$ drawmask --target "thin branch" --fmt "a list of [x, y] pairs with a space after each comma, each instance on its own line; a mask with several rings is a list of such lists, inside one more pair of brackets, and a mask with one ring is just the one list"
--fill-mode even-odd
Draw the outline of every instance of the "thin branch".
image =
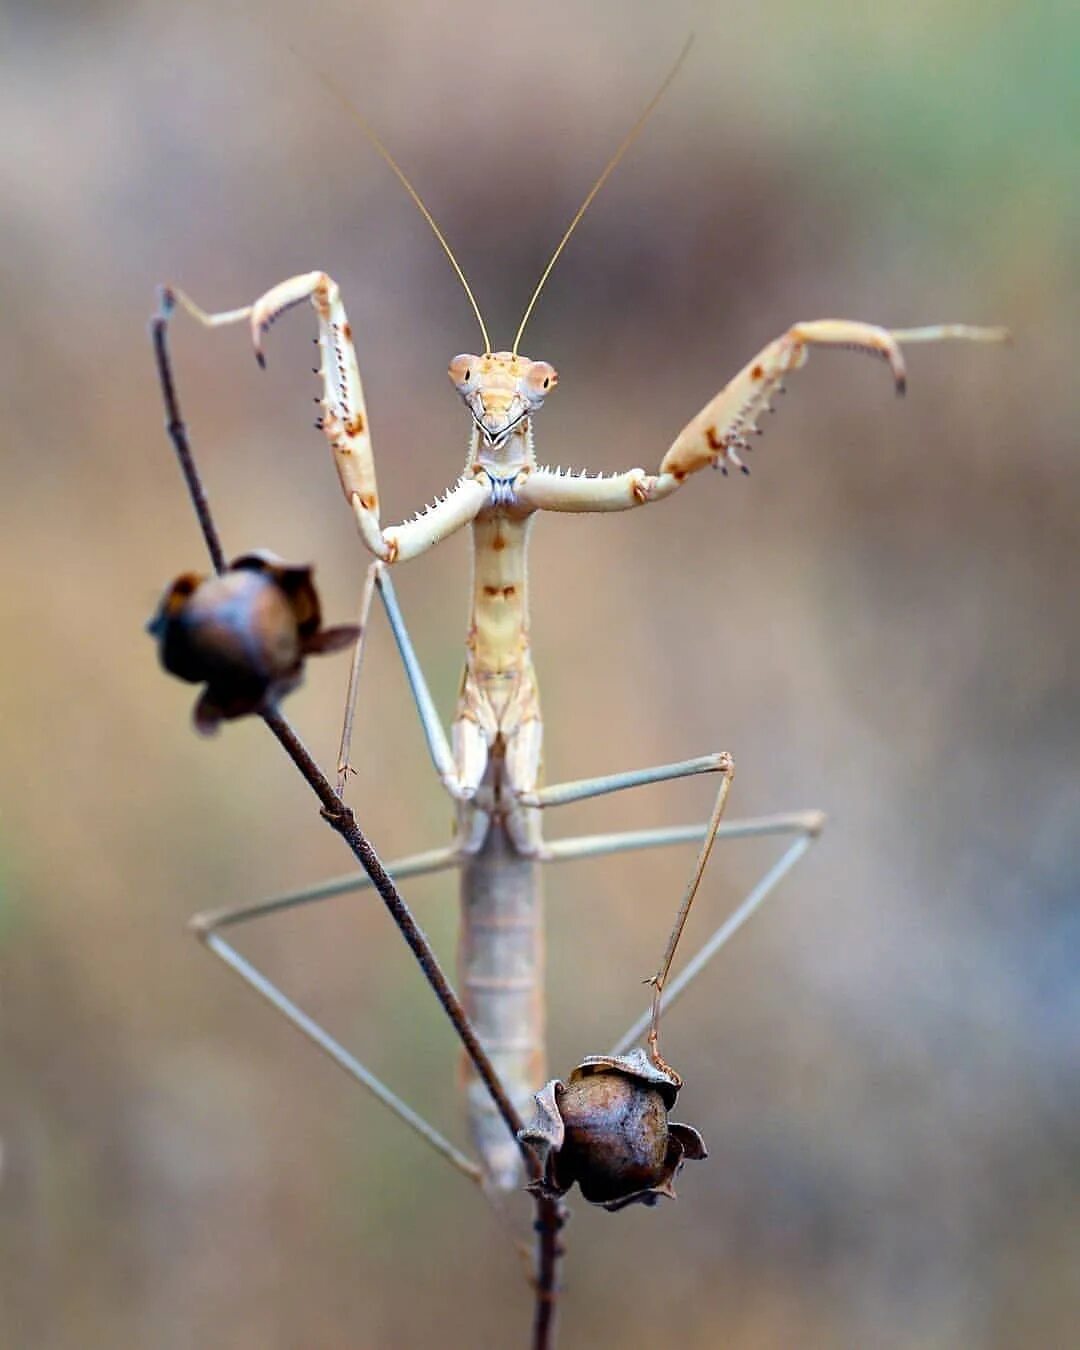
[[173, 293], [167, 286], [159, 289], [159, 308], [151, 322], [152, 337], [159, 378], [167, 415], [166, 428], [175, 450], [215, 571], [220, 575], [226, 568], [224, 553], [203, 486], [188, 441], [186, 428], [181, 416], [173, 379], [167, 344], [167, 325], [175, 304]]
[[534, 1282], [535, 1300], [533, 1331], [533, 1350], [547, 1350], [555, 1344], [556, 1326], [559, 1293], [558, 1272], [565, 1248], [561, 1240], [561, 1232], [569, 1217], [569, 1211], [562, 1200], [550, 1197], [537, 1196], [535, 1230], [537, 1234], [538, 1253], [536, 1277]]
[[[321, 802], [323, 815], [331, 827], [340, 834], [367, 873], [399, 929], [508, 1127], [516, 1136], [523, 1123], [480, 1042], [458, 998], [444, 975], [434, 952], [376, 853], [357, 823], [352, 809], [343, 802], [280, 710], [270, 709], [262, 714], [263, 719]], [[523, 1146], [523, 1157], [530, 1157]]]
[[[321, 802], [325, 820], [340, 834], [367, 873], [413, 953], [506, 1124], [515, 1137], [524, 1126], [443, 971], [434, 952], [374, 850], [360, 828], [351, 809], [345, 805], [283, 714], [274, 707], [263, 712], [263, 719]], [[162, 287], [158, 311], [151, 323], [157, 367], [167, 414], [167, 429], [172, 441], [216, 572], [225, 569], [224, 553], [181, 416], [168, 350], [167, 327], [175, 302], [171, 290]], [[522, 1155], [530, 1167], [535, 1165], [529, 1151], [522, 1146]]]
[[[476, 1034], [463, 1007], [446, 978], [429, 943], [356, 820], [280, 710], [272, 708], [261, 713], [264, 721], [318, 798], [327, 822], [344, 840], [372, 882], [402, 934], [508, 1128], [516, 1138], [524, 1125]], [[167, 344], [167, 327], [174, 303], [172, 292], [163, 287], [159, 307], [151, 326], [158, 372], [167, 413], [167, 430], [175, 449], [215, 570], [220, 573], [225, 569], [224, 553], [186, 434], [177, 399]], [[535, 1229], [538, 1237], [532, 1350], [549, 1350], [554, 1344], [558, 1291], [558, 1272], [564, 1249], [559, 1235], [567, 1220], [567, 1209], [561, 1201], [537, 1195]], [[529, 1177], [537, 1179], [541, 1168], [530, 1150], [519, 1144]]]

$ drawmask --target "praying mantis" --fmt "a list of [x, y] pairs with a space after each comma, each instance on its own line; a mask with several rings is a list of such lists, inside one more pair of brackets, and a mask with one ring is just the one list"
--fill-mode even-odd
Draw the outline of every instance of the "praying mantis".
[[[845, 348], [886, 362], [898, 393], [906, 387], [903, 345], [952, 339], [999, 341], [1004, 330], [951, 324], [896, 330], [844, 318], [798, 322], [765, 346], [681, 429], [653, 472], [637, 466], [601, 477], [548, 467], [536, 457], [535, 424], [559, 377], [551, 363], [523, 355], [521, 343], [538, 297], [576, 226], [678, 70], [678, 62], [594, 183], [549, 260], [508, 349], [496, 350], [469, 284], [444, 237], [412, 185], [372, 131], [367, 133], [429, 223], [465, 290], [481, 332], [481, 350], [452, 359], [448, 375], [468, 414], [469, 438], [464, 468], [443, 497], [405, 522], [382, 524], [372, 437], [354, 334], [339, 287], [327, 271], [315, 270], [286, 279], [243, 308], [209, 313], [177, 290], [171, 294], [207, 328], [246, 323], [260, 365], [265, 365], [265, 337], [272, 324], [291, 308], [310, 303], [316, 317], [321, 389], [319, 422], [370, 564], [366, 573], [338, 769], [338, 793], [347, 785], [355, 696], [370, 613], [377, 595], [389, 622], [437, 776], [455, 807], [453, 840], [387, 865], [396, 880], [457, 869], [461, 896], [460, 978], [464, 1007], [514, 1104], [524, 1116], [545, 1076], [541, 873], [552, 863], [718, 838], [774, 836], [787, 842], [783, 853], [662, 994], [668, 1008], [802, 857], [823, 828], [824, 816], [813, 809], [721, 824], [719, 817], [733, 768], [724, 752], [549, 786], [543, 784], [543, 721], [530, 641], [526, 556], [532, 527], [539, 513], [611, 513], [653, 506], [674, 495], [705, 468], [748, 470], [742, 456], [787, 376], [803, 366], [812, 348]], [[221, 934], [244, 922], [371, 885], [367, 878], [352, 874], [301, 891], [198, 916], [193, 925], [208, 947], [452, 1163], [496, 1198], [521, 1184], [521, 1151], [482, 1083], [473, 1075], [466, 1082], [470, 1131], [478, 1163], [451, 1144], [253, 967]], [[472, 540], [472, 582], [462, 682], [449, 736], [440, 720], [391, 582], [392, 569], [428, 553], [461, 530]], [[570, 838], [547, 839], [543, 822], [558, 805], [710, 772], [725, 779], [711, 822]], [[615, 1052], [629, 1047], [648, 1026], [645, 1016], [621, 1038]]]

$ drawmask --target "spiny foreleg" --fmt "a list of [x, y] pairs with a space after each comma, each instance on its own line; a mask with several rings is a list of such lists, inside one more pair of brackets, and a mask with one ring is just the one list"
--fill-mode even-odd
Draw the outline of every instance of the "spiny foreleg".
[[1007, 338], [1006, 330], [998, 328], [977, 328], [965, 325], [947, 325], [892, 331], [859, 321], [828, 319], [798, 323], [759, 352], [682, 430], [661, 461], [660, 475], [670, 474], [678, 481], [707, 466], [720, 467], [725, 474], [730, 466], [749, 472], [738, 452], [750, 448], [749, 437], [760, 434], [758, 419], [771, 408], [774, 396], [784, 391], [783, 378], [806, 363], [810, 346], [843, 348], [869, 354], [885, 361], [890, 368], [898, 395], [906, 390], [906, 370], [900, 342], [933, 341], [956, 338], [978, 341], [1001, 341]]
[[313, 371], [322, 379], [321, 412], [316, 424], [323, 432], [331, 449], [343, 491], [353, 511], [363, 543], [376, 558], [389, 563], [416, 556], [472, 520], [487, 498], [486, 490], [474, 479], [460, 479], [442, 499], [410, 521], [383, 529], [380, 524], [380, 507], [370, 429], [352, 330], [337, 283], [324, 271], [314, 271], [287, 279], [270, 289], [250, 306], [219, 313], [207, 313], [178, 290], [174, 292], [177, 300], [199, 321], [210, 328], [247, 320], [257, 361], [265, 368], [264, 336], [282, 313], [308, 300], [317, 314], [320, 363]]
[[[338, 284], [323, 271], [314, 271], [287, 279], [266, 292], [248, 307], [209, 315], [179, 291], [176, 297], [194, 317], [208, 327], [247, 320], [256, 359], [265, 369], [264, 338], [271, 327], [284, 312], [308, 300], [317, 314], [320, 363], [313, 371], [322, 377], [321, 415], [316, 425], [326, 434], [346, 497], [354, 505], [365, 541], [379, 557], [385, 551], [378, 536], [379, 504], [374, 462], [363, 390], [351, 329]], [[367, 522], [375, 529], [364, 529]]]
[[772, 409], [772, 399], [784, 390], [784, 377], [804, 365], [811, 346], [846, 348], [876, 356], [889, 364], [898, 393], [905, 392], [906, 372], [900, 342], [924, 342], [944, 340], [1003, 341], [1009, 337], [1006, 329], [947, 325], [892, 331], [856, 320], [826, 319], [798, 323], [761, 350], [681, 431], [664, 456], [656, 475], [637, 468], [609, 476], [590, 476], [546, 468], [535, 469], [517, 488], [521, 504], [536, 509], [578, 513], [620, 511], [667, 498], [692, 474], [707, 467], [718, 467], [725, 473], [733, 466], [749, 472], [739, 453], [750, 448], [750, 438], [760, 434], [759, 418]]

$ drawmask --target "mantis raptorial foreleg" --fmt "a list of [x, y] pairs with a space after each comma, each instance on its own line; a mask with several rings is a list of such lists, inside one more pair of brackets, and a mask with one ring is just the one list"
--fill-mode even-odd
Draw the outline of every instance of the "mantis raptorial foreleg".
[[898, 394], [906, 392], [906, 371], [899, 341], [934, 341], [956, 338], [978, 341], [1002, 341], [1007, 335], [1004, 329], [982, 329], [959, 324], [893, 331], [862, 322], [839, 319], [826, 319], [798, 323], [756, 355], [684, 428], [661, 461], [660, 474], [673, 476], [678, 481], [707, 466], [748, 470], [737, 452], [750, 446], [745, 437], [761, 433], [756, 421], [770, 406], [770, 399], [783, 389], [783, 377], [805, 364], [810, 346], [845, 348], [870, 354], [888, 362]]
[[1007, 329], [944, 325], [894, 331], [852, 320], [826, 319], [798, 323], [761, 350], [681, 431], [662, 459], [658, 474], [652, 475], [639, 468], [606, 477], [578, 476], [538, 467], [521, 486], [519, 496], [524, 505], [532, 508], [577, 513], [620, 511], [669, 497], [687, 477], [706, 467], [718, 467], [726, 473], [730, 465], [749, 473], [738, 452], [749, 449], [748, 436], [760, 434], [758, 419], [771, 408], [771, 399], [783, 389], [783, 377], [805, 364], [810, 346], [847, 348], [876, 356], [888, 362], [899, 394], [906, 389], [906, 370], [899, 342], [928, 342], [952, 339], [995, 342], [1008, 340]]
[[287, 310], [309, 300], [318, 317], [319, 374], [323, 382], [321, 427], [331, 447], [343, 489], [355, 512], [362, 537], [372, 552], [383, 558], [386, 551], [380, 536], [378, 491], [365, 399], [348, 317], [336, 282], [324, 272], [318, 271], [292, 277], [271, 288], [248, 307], [220, 313], [207, 313], [179, 291], [176, 298], [200, 323], [213, 327], [247, 320], [257, 362], [265, 368], [264, 337], [276, 320]]
[[317, 271], [292, 277], [270, 289], [249, 307], [209, 314], [178, 290], [172, 291], [177, 301], [204, 326], [214, 327], [248, 321], [257, 361], [265, 367], [263, 340], [267, 331], [283, 312], [309, 299], [318, 317], [318, 338], [321, 362], [315, 371], [323, 381], [320, 426], [331, 449], [341, 485], [352, 510], [363, 543], [376, 558], [391, 563], [419, 556], [444, 538], [471, 522], [487, 500], [487, 490], [476, 479], [461, 477], [442, 499], [408, 522], [382, 529], [370, 429], [352, 331], [338, 286], [325, 272]]

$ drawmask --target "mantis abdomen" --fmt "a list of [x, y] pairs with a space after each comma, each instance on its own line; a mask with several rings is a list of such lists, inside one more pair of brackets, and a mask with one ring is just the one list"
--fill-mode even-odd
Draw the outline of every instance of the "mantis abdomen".
[[[481, 850], [466, 860], [461, 869], [462, 918], [459, 961], [463, 999], [468, 1014], [518, 1110], [527, 1120], [532, 1114], [532, 1095], [545, 1077], [543, 989], [544, 941], [540, 862], [516, 852], [500, 819], [493, 819]], [[502, 1191], [520, 1185], [521, 1153], [482, 1083], [466, 1065], [466, 1089], [470, 1129], [489, 1185]]]

